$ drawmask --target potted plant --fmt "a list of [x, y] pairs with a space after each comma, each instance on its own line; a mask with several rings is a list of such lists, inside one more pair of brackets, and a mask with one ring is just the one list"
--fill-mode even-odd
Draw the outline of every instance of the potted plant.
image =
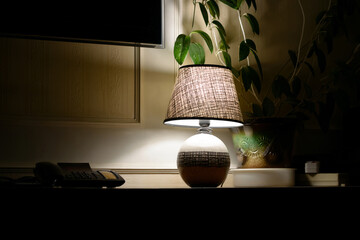
[[[201, 36], [210, 52], [215, 54], [221, 63], [232, 70], [237, 88], [240, 102], [247, 102], [249, 107], [243, 113], [244, 127], [234, 130], [233, 138], [235, 146], [239, 151], [239, 156], [241, 167], [286, 167], [290, 165], [292, 143], [288, 138], [293, 138], [296, 125], [301, 128], [305, 120], [315, 120], [323, 131], [328, 130], [334, 111], [347, 112], [351, 106], [358, 106], [359, 102], [357, 94], [359, 88], [360, 66], [360, 48], [359, 39], [353, 38], [359, 34], [358, 28], [350, 25], [356, 20], [360, 9], [359, 1], [346, 0], [330, 1], [328, 7], [316, 16], [316, 27], [310, 39], [304, 41], [304, 18], [302, 19], [302, 31], [297, 50], [287, 50], [289, 57], [283, 66], [275, 76], [264, 76], [262, 69], [255, 42], [245, 34], [244, 25], [248, 23], [252, 32], [256, 37], [260, 34], [260, 26], [255, 16], [241, 9], [252, 9], [257, 10], [256, 0], [222, 0], [218, 1], [212, 0], [199, 1], [193, 0], [194, 7], [192, 27], [194, 27], [195, 9], [199, 7], [206, 27], [210, 28], [210, 35], [202, 30], [192, 30], [188, 35], [180, 34], [175, 41], [174, 50], [174, 57], [181, 66], [188, 55], [195, 64], [205, 64], [205, 51], [201, 43], [196, 41], [192, 36], [197, 35]], [[243, 39], [237, 43], [228, 43], [226, 29], [221, 22], [219, 4], [223, 4], [237, 12], [239, 26], [238, 30]], [[339, 59], [331, 70], [326, 71], [328, 64], [327, 56], [331, 55], [333, 49], [349, 44], [354, 46], [352, 54], [345, 59]], [[240, 66], [236, 68], [229, 50], [237, 49]], [[336, 37], [342, 34], [346, 36], [348, 43], [342, 42], [337, 42]], [[304, 17], [304, 11], [301, 2], [298, 3]], [[266, 90], [263, 86], [269, 86]]]

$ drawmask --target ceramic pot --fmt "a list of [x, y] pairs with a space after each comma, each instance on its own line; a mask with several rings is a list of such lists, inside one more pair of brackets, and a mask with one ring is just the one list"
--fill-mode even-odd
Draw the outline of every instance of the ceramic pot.
[[233, 142], [236, 149], [238, 163], [238, 167], [247, 168], [283, 168], [290, 167], [296, 125], [296, 121], [294, 119], [284, 118], [268, 118], [245, 123], [242, 127], [232, 129]]

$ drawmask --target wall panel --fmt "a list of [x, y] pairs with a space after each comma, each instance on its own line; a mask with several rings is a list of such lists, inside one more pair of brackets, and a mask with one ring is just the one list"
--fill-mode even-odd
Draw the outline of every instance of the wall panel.
[[55, 121], [117, 123], [130, 123], [139, 122], [139, 70], [139, 52], [135, 47], [64, 42], [8, 38], [0, 38], [0, 119], [12, 120], [17, 119], [24, 119], [48, 121]]

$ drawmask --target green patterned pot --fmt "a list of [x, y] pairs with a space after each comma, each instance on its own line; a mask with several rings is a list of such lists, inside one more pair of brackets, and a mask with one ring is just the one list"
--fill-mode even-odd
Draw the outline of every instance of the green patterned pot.
[[269, 118], [246, 123], [241, 127], [232, 130], [233, 134], [232, 134], [234, 145], [237, 153], [238, 163], [239, 161], [238, 167], [247, 168], [269, 168], [290, 167], [295, 132], [296, 122], [294, 119], [284, 118]]

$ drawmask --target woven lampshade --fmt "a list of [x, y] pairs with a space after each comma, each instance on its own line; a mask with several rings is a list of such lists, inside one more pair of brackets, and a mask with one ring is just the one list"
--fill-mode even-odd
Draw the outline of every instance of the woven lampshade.
[[168, 106], [167, 115], [164, 124], [178, 126], [199, 127], [199, 121], [208, 121], [211, 128], [228, 128], [241, 126], [242, 118], [237, 94], [233, 80], [232, 72], [226, 67], [214, 65], [188, 65], [180, 68], [178, 74], [177, 80], [175, 84], [171, 99]]

